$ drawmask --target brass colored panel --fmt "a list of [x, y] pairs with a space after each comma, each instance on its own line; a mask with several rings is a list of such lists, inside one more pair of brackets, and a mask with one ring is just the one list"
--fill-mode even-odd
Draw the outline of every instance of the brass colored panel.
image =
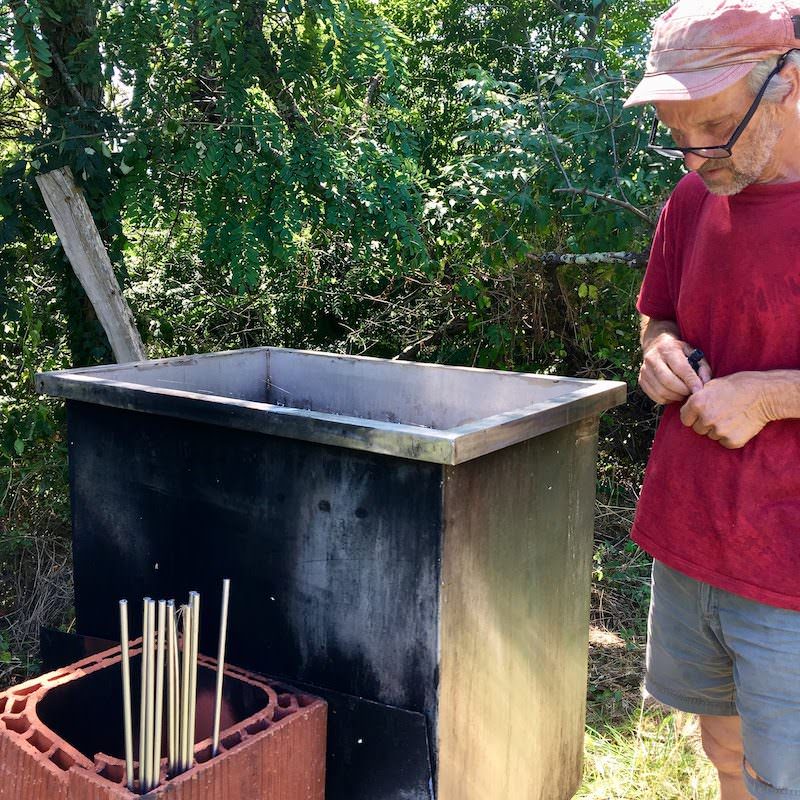
[[465, 464], [446, 468], [440, 666], [438, 800], [568, 800], [580, 784], [585, 713], [589, 604], [597, 427], [596, 416]]

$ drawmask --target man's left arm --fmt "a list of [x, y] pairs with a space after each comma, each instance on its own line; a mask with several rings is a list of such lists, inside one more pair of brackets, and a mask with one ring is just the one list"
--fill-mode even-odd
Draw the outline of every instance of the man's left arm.
[[800, 419], [800, 370], [776, 370], [764, 372], [742, 372], [709, 381], [702, 390], [693, 395], [686, 401], [681, 410], [681, 421], [700, 435], [705, 435], [729, 449], [742, 448], [770, 422], [786, 419]]

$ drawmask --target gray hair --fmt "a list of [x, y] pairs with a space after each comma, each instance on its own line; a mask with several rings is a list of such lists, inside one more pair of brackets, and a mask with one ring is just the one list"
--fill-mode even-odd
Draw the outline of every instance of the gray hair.
[[[778, 58], [776, 55], [757, 64], [755, 68], [748, 75], [749, 86], [755, 96], [769, 74], [777, 64]], [[772, 78], [763, 97], [763, 102], [778, 103], [784, 99], [790, 90], [789, 82], [779, 74]], [[800, 68], [800, 51], [794, 50], [789, 53], [786, 63]]]

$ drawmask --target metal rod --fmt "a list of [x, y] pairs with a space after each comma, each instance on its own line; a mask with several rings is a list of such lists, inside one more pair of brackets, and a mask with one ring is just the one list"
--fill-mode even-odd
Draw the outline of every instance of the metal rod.
[[188, 714], [190, 681], [191, 622], [191, 609], [187, 604], [181, 607], [183, 622], [182, 655], [181, 696], [179, 750], [179, 761], [178, 766], [179, 772], [183, 772], [187, 767]]
[[168, 650], [168, 690], [167, 694], [168, 736], [168, 772], [170, 776], [174, 774], [176, 767], [177, 715], [177, 699], [178, 693], [177, 668], [177, 638], [174, 599], [167, 602], [167, 622], [168, 636], [167, 640]]
[[147, 599], [148, 633], [146, 644], [148, 656], [146, 679], [146, 725], [145, 740], [146, 768], [145, 772], [147, 791], [152, 790], [154, 769], [153, 762], [154, 714], [155, 669], [154, 656], [155, 632], [155, 600]]
[[223, 579], [223, 584], [218, 651], [214, 716], [213, 729], [212, 756], [218, 755], [219, 747], [221, 713], [225, 660], [228, 610], [230, 587], [230, 579]]
[[121, 646], [122, 685], [123, 699], [124, 734], [126, 773], [126, 785], [129, 791], [133, 791], [135, 778], [133, 764], [133, 737], [132, 724], [131, 701], [130, 658], [128, 619], [128, 603], [125, 599], [119, 601]]
[[190, 606], [192, 610], [192, 631], [191, 650], [190, 691], [188, 731], [189, 735], [187, 758], [187, 769], [192, 766], [195, 737], [196, 706], [197, 692], [198, 662], [198, 655], [200, 620], [200, 596], [198, 592], [194, 591], [189, 594]]
[[153, 758], [153, 780], [154, 786], [158, 786], [160, 782], [160, 773], [162, 742], [163, 707], [164, 689], [165, 628], [166, 603], [163, 599], [158, 601], [158, 637], [157, 641], [155, 699]]
[[175, 617], [173, 623], [173, 657], [174, 663], [173, 667], [174, 671], [175, 684], [173, 701], [174, 707], [174, 723], [175, 751], [173, 767], [173, 774], [177, 774], [180, 758], [181, 700], [182, 695], [181, 690], [181, 681], [179, 643], [179, 632], [177, 612], [175, 610]]
[[142, 625], [141, 668], [140, 685], [141, 683], [140, 701], [139, 750], [139, 775], [140, 791], [143, 795], [146, 791], [147, 771], [146, 724], [147, 692], [147, 656], [148, 624], [149, 620], [148, 607], [149, 598], [144, 598], [143, 602]]

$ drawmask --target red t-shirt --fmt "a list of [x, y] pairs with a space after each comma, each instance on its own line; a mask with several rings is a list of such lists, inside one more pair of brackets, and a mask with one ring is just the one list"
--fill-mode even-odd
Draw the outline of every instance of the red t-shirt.
[[[683, 340], [705, 352], [715, 378], [738, 372], [800, 368], [800, 183], [750, 186], [737, 195], [727, 197], [710, 194], [699, 177], [691, 173], [680, 181], [661, 214], [637, 307], [644, 316], [677, 322]], [[679, 402], [666, 406], [654, 441], [631, 537], [651, 555], [691, 577], [763, 603], [800, 611], [800, 419], [771, 422], [742, 449], [730, 450], [682, 425]]]

